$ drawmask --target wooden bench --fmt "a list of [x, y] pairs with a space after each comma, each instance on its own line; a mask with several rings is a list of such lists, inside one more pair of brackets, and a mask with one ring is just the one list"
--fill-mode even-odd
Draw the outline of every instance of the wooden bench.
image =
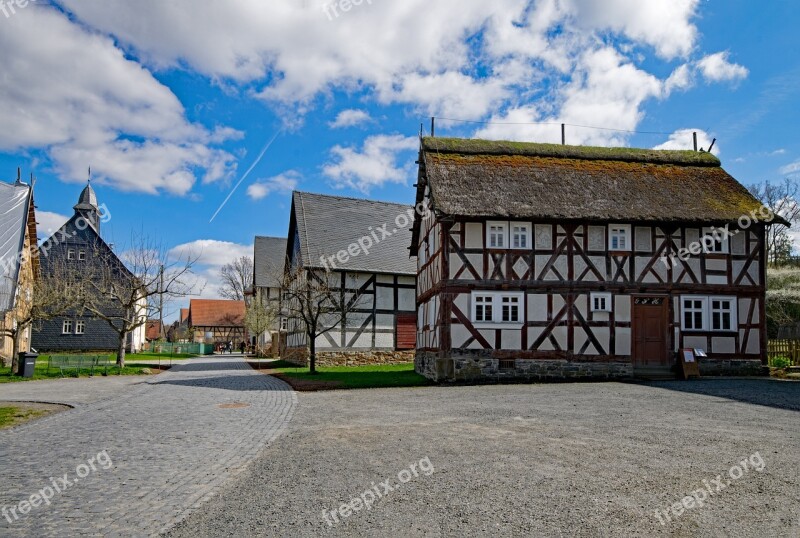
[[102, 356], [78, 355], [52, 355], [48, 361], [48, 374], [51, 368], [59, 368], [62, 378], [64, 375], [65, 370], [75, 370], [79, 373], [82, 370], [89, 370], [92, 377], [95, 369], [103, 369], [103, 374], [107, 376], [109, 363], [106, 357]]

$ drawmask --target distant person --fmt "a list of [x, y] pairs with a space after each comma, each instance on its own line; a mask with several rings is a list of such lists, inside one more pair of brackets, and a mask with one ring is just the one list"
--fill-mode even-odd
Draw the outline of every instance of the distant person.
[[245, 353], [246, 346], [243, 340], [240, 344], [240, 353], [244, 355]]
[[227, 349], [229, 354], [232, 354], [233, 350], [233, 342], [231, 341], [229, 341], [227, 345]]

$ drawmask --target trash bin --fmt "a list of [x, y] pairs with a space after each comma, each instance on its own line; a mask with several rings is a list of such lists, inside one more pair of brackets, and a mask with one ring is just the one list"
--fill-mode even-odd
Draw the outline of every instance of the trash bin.
[[34, 375], [35, 367], [38, 356], [36, 353], [20, 352], [19, 355], [18, 376], [28, 378], [32, 378]]

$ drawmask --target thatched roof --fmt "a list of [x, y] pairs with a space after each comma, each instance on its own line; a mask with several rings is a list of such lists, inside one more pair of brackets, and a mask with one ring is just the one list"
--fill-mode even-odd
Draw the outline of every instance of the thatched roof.
[[721, 168], [719, 159], [708, 153], [689, 151], [669, 151], [623, 148], [604, 148], [458, 139], [424, 138], [422, 142], [422, 161], [421, 180], [431, 186], [432, 206], [441, 213], [454, 216], [516, 218], [552, 220], [582, 220], [636, 222], [686, 222], [719, 223], [734, 222], [762, 205], [740, 184]]

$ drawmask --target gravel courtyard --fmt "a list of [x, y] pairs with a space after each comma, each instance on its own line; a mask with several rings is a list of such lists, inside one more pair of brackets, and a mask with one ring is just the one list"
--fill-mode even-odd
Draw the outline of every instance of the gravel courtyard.
[[[171, 536], [446, 536], [800, 536], [800, 384], [768, 380], [708, 380], [690, 382], [522, 385], [393, 389], [299, 394], [299, 405], [286, 433], [264, 451], [237, 480], [172, 531]], [[669, 508], [694, 492], [703, 505], [687, 501], [691, 508]], [[714, 493], [704, 501], [702, 490]], [[663, 526], [655, 512], [661, 509]]]

